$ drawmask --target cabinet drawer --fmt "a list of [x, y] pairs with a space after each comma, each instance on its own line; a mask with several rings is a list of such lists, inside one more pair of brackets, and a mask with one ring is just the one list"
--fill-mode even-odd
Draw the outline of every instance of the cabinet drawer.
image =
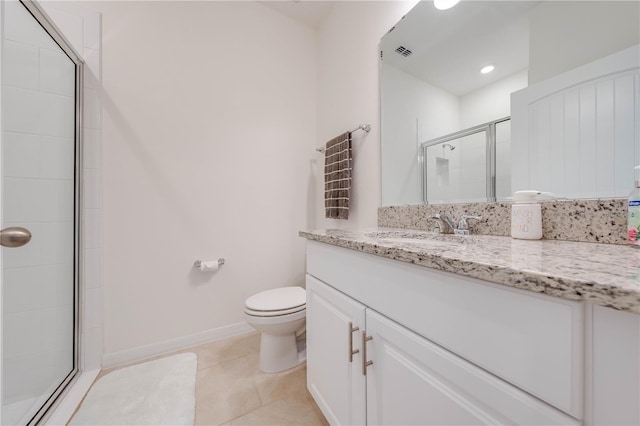
[[583, 359], [583, 307], [579, 303], [511, 288], [506, 286], [435, 270], [316, 242], [308, 241], [307, 246], [307, 272], [387, 317], [480, 367], [556, 407], [578, 419], [582, 419]]

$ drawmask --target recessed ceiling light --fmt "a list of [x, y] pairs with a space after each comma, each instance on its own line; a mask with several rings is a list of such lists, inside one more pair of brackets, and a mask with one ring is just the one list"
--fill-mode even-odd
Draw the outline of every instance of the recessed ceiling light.
[[437, 9], [441, 10], [445, 10], [451, 8], [457, 4], [460, 0], [434, 0], [434, 5]]
[[483, 74], [486, 74], [491, 72], [493, 71], [495, 67], [492, 65], [488, 65], [484, 67], [479, 71]]

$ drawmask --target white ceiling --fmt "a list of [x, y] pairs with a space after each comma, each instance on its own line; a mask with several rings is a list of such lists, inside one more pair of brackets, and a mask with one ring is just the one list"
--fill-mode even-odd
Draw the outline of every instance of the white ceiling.
[[[444, 11], [436, 10], [431, 1], [423, 1], [417, 5], [382, 39], [383, 61], [411, 74], [420, 79], [456, 95], [461, 96], [527, 68], [529, 57], [529, 42], [528, 13], [539, 1], [463, 1], [451, 9]], [[398, 46], [403, 46], [413, 52], [410, 56], [404, 57], [394, 52]], [[480, 68], [491, 63], [496, 69], [490, 74], [480, 74]]]
[[301, 1], [261, 1], [260, 3], [273, 9], [293, 19], [308, 25], [313, 28], [318, 29], [326, 19], [330, 12], [333, 6], [333, 1]]

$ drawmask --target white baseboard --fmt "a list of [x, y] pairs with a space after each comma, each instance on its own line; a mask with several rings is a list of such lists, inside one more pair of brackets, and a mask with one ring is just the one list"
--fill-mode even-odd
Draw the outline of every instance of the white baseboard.
[[137, 347], [117, 352], [104, 354], [102, 363], [103, 369], [109, 368], [141, 360], [147, 358], [187, 348], [212, 341], [234, 336], [248, 333], [255, 330], [248, 323], [244, 322], [240, 322], [190, 335]]

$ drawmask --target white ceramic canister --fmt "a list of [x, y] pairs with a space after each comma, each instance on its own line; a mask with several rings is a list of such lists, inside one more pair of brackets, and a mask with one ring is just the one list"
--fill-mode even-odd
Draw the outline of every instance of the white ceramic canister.
[[511, 237], [519, 239], [530, 239], [534, 240], [542, 238], [542, 223], [541, 206], [538, 200], [539, 191], [518, 191], [514, 193], [514, 201], [512, 206], [511, 225]]

